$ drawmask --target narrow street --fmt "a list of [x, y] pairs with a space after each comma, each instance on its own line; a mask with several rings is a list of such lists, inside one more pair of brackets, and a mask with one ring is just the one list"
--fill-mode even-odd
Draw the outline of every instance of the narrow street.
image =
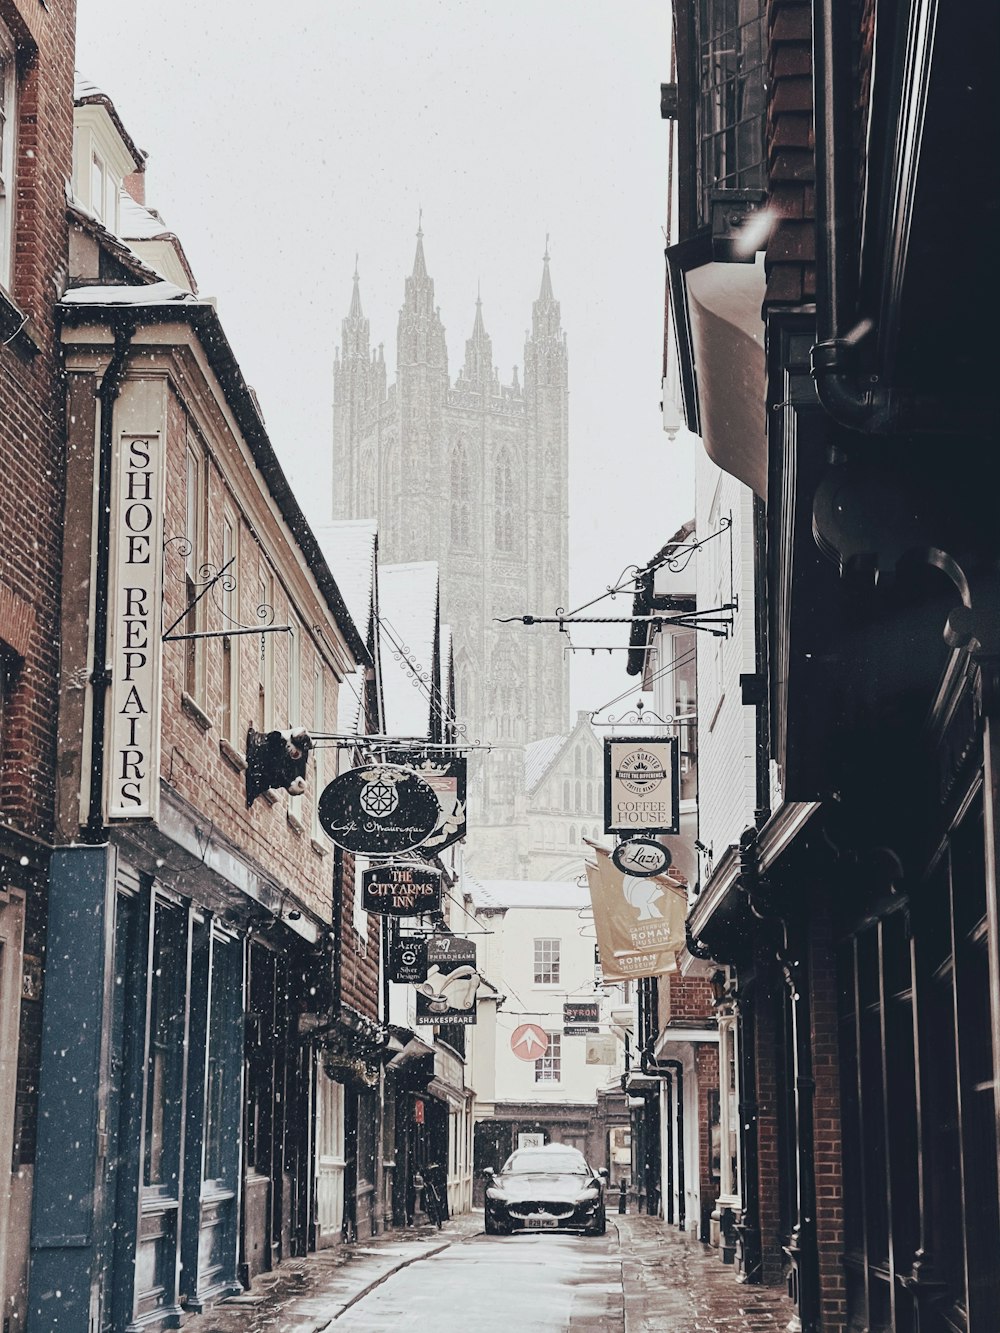
[[184, 1321], [188, 1333], [381, 1333], [433, 1328], [444, 1320], [493, 1333], [663, 1333], [752, 1333], [784, 1327], [789, 1310], [776, 1290], [739, 1285], [713, 1251], [646, 1216], [610, 1218], [606, 1237], [530, 1234], [488, 1239], [482, 1232], [480, 1214], [454, 1219], [440, 1234], [429, 1229], [329, 1252], [287, 1265], [267, 1294], [225, 1302], [202, 1316]]

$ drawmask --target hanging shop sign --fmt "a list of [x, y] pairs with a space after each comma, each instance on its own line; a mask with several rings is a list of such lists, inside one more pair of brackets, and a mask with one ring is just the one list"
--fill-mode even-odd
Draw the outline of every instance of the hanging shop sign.
[[434, 790], [439, 802], [439, 814], [436, 826], [419, 850], [421, 856], [434, 856], [453, 844], [465, 838], [467, 831], [467, 760], [465, 756], [442, 757], [439, 752], [411, 751], [390, 751], [386, 757], [388, 762], [412, 770]]
[[625, 738], [618, 737], [605, 740], [605, 831], [609, 833], [679, 833], [678, 741], [676, 737], [654, 738], [632, 736]]
[[548, 1049], [549, 1041], [547, 1033], [535, 1023], [526, 1023], [517, 1027], [511, 1035], [510, 1044], [512, 1053], [520, 1059], [529, 1062], [534, 1061], [544, 1056]]
[[420, 937], [401, 937], [393, 943], [390, 950], [389, 967], [389, 978], [392, 982], [404, 984], [415, 984], [424, 981], [427, 973], [427, 962], [426, 941]]
[[376, 856], [399, 854], [409, 851], [423, 843], [437, 825], [440, 808], [437, 797], [429, 785], [413, 773], [395, 766], [377, 765], [348, 770], [329, 783], [320, 796], [318, 812], [320, 822], [335, 844], [352, 853]]
[[362, 904], [365, 911], [378, 915], [408, 917], [439, 910], [441, 903], [441, 872], [426, 867], [406, 864], [390, 864], [363, 871], [361, 884]]
[[615, 866], [625, 874], [638, 878], [653, 877], [668, 871], [671, 863], [670, 850], [660, 843], [648, 838], [631, 838], [620, 843], [612, 850], [612, 860]]
[[476, 998], [481, 977], [476, 967], [476, 947], [473, 941], [446, 934], [430, 936], [427, 941], [427, 970], [424, 980], [416, 986], [416, 1024], [421, 1025], [446, 1023], [471, 1025], [476, 1023]]
[[591, 1035], [586, 1037], [585, 1060], [585, 1065], [595, 1065], [612, 1066], [617, 1063], [618, 1051], [614, 1037], [609, 1035]]
[[586, 870], [591, 895], [602, 975], [606, 982], [676, 972], [676, 955], [685, 944], [684, 925], [687, 909], [687, 896], [682, 886], [667, 876], [639, 878], [625, 875], [614, 865], [608, 851], [594, 846], [597, 863], [587, 863]]
[[598, 1001], [579, 1002], [564, 1002], [563, 1013], [564, 1035], [583, 1035], [599, 1033], [600, 1005]]
[[112, 670], [105, 741], [103, 806], [105, 820], [156, 818], [158, 811], [161, 696], [161, 641], [163, 538], [163, 440], [158, 433], [138, 435], [121, 432], [116, 443], [110, 505], [108, 659]]

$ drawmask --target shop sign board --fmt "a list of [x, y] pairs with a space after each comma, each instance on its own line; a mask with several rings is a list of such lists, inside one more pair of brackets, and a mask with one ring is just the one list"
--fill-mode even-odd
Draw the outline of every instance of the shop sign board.
[[363, 909], [371, 914], [399, 917], [409, 917], [439, 910], [441, 902], [441, 872], [427, 867], [408, 864], [389, 864], [363, 871], [361, 887]]
[[582, 1035], [599, 1033], [600, 1007], [599, 1001], [588, 1001], [584, 1002], [568, 1001], [563, 1004], [563, 1013], [564, 1035]]
[[390, 751], [386, 756], [388, 762], [412, 770], [433, 789], [439, 801], [439, 813], [436, 826], [418, 851], [421, 856], [435, 856], [453, 844], [465, 838], [467, 831], [467, 760], [465, 756], [443, 756], [439, 753], [416, 750], [404, 751]]
[[614, 1066], [617, 1062], [617, 1049], [615, 1037], [607, 1035], [591, 1035], [586, 1038], [585, 1059], [585, 1065], [597, 1065]]
[[512, 1053], [520, 1059], [527, 1062], [535, 1061], [545, 1055], [548, 1049], [549, 1041], [547, 1033], [538, 1025], [534, 1023], [526, 1023], [517, 1027], [511, 1035], [510, 1044]]
[[375, 765], [348, 770], [331, 781], [320, 795], [318, 811], [320, 823], [336, 845], [355, 854], [385, 856], [405, 853], [422, 844], [433, 831], [438, 821], [440, 806], [436, 795], [430, 786], [415, 774], [397, 766]]
[[612, 852], [612, 859], [616, 867], [625, 874], [635, 877], [653, 877], [668, 871], [671, 863], [671, 855], [669, 849], [662, 844], [650, 838], [630, 838], [618, 844]]
[[389, 981], [402, 984], [422, 982], [426, 977], [427, 965], [426, 941], [421, 937], [401, 937], [392, 944], [389, 963]]
[[658, 737], [633, 736], [605, 739], [605, 832], [622, 834], [679, 833], [679, 770], [678, 741], [676, 737]]
[[476, 1000], [480, 979], [476, 964], [476, 944], [472, 941], [447, 934], [438, 934], [427, 938], [427, 969], [424, 979], [416, 987], [416, 1021], [418, 1025], [441, 1024], [459, 1024], [472, 1025], [476, 1023]]
[[163, 495], [164, 441], [160, 433], [135, 434], [122, 431], [116, 440], [110, 503], [108, 656], [111, 678], [105, 742], [103, 807], [105, 820], [155, 819], [158, 813], [161, 698], [161, 623], [163, 592]]

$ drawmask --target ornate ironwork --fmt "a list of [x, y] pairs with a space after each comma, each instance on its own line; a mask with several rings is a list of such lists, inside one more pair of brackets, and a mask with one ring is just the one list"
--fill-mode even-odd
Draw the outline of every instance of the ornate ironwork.
[[591, 713], [590, 718], [592, 725], [602, 727], [611, 727], [629, 725], [646, 725], [659, 726], [692, 725], [693, 719], [678, 720], [672, 714], [665, 718], [648, 708], [640, 698], [636, 704], [635, 708], [618, 716], [609, 714], [606, 721], [597, 721], [597, 716], [602, 710], [598, 709]]
[[[291, 625], [274, 625], [275, 609], [267, 603], [260, 603], [255, 609], [255, 616], [263, 623], [257, 626], [246, 626], [231, 617], [215, 598], [217, 588], [226, 593], [233, 593], [238, 585], [236, 576], [228, 571], [237, 558], [233, 557], [219, 568], [209, 561], [198, 566], [195, 577], [189, 580], [197, 592], [182, 612], [161, 636], [163, 642], [193, 640], [255, 634], [291, 632]], [[232, 628], [209, 631], [174, 632], [203, 598], [211, 592], [213, 606]], [[175, 545], [178, 553], [186, 560], [193, 550], [192, 541], [186, 536], [181, 535], [165, 539], [163, 545], [165, 553], [167, 546]], [[188, 578], [186, 572], [177, 579]]]

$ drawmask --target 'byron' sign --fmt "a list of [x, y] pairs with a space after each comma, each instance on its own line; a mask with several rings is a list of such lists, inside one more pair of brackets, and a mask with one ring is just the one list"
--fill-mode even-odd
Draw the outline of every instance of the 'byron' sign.
[[109, 552], [109, 660], [111, 671], [104, 763], [104, 819], [154, 819], [158, 813], [161, 692], [161, 636], [164, 441], [159, 434], [120, 433], [117, 437], [112, 481]]

